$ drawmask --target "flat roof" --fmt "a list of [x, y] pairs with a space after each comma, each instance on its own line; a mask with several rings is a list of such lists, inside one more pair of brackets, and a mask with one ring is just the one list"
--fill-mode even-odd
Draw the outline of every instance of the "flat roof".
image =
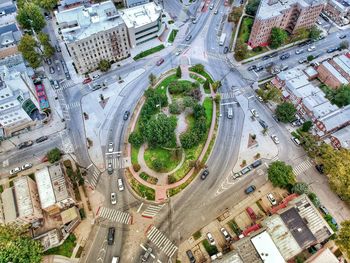
[[331, 252], [329, 248], [322, 248], [322, 249], [316, 252], [316, 254], [315, 254], [305, 261], [307, 263], [338, 263], [340, 262], [335, 255]]
[[347, 106], [342, 108], [341, 108], [336, 111], [332, 112], [329, 114], [320, 118], [319, 120], [322, 121], [325, 126], [327, 131], [331, 130], [344, 124], [350, 121], [350, 105]]
[[124, 23], [119, 14], [114, 4], [110, 1], [109, 1], [99, 3], [87, 6], [79, 6], [75, 8], [64, 10], [59, 12], [55, 11], [55, 15], [65, 41], [72, 42], [84, 39], [100, 32], [114, 28]]
[[62, 220], [63, 224], [66, 224], [72, 221], [80, 216], [79, 213], [78, 209], [76, 207], [72, 207], [60, 213]]
[[350, 149], [350, 126], [347, 126], [333, 133], [331, 136], [337, 138], [340, 142], [342, 147], [345, 148]]
[[14, 185], [16, 200], [18, 211], [20, 217], [24, 217], [33, 214], [34, 211], [30, 193], [29, 185], [28, 184], [28, 180], [32, 180], [27, 176], [22, 176], [24, 177], [19, 177], [14, 180]]
[[284, 263], [285, 261], [282, 256], [278, 249], [271, 238], [269, 234], [265, 231], [251, 238], [251, 242], [252, 242], [259, 255], [263, 261], [265, 263]]
[[343, 84], [347, 84], [349, 83], [335, 68], [327, 61], [323, 62], [322, 64], [333, 76], [337, 78], [337, 80]]
[[43, 209], [47, 208], [56, 203], [54, 192], [52, 185], [48, 167], [45, 167], [35, 172], [35, 176], [37, 184], [40, 199], [41, 205]]
[[343, 55], [336, 57], [333, 58], [333, 61], [347, 73], [349, 74], [350, 70], [350, 60], [347, 56]]
[[338, 110], [338, 107], [329, 102], [327, 99], [323, 100], [320, 99], [318, 102], [320, 102], [319, 104], [314, 106], [313, 111], [315, 117], [320, 118], [337, 110]]
[[60, 164], [56, 164], [49, 167], [49, 172], [51, 180], [51, 184], [52, 184], [56, 202], [59, 202], [69, 197], [69, 195], [67, 189], [66, 181], [61, 168]]
[[128, 28], [137, 28], [154, 22], [158, 20], [162, 12], [162, 8], [154, 3], [155, 2], [151, 2], [145, 4], [125, 9], [119, 11], [125, 23]]
[[17, 210], [15, 200], [14, 191], [13, 193], [13, 188], [6, 188], [1, 195], [2, 202], [4, 215], [5, 217], [5, 224], [10, 223], [16, 220], [17, 216]]

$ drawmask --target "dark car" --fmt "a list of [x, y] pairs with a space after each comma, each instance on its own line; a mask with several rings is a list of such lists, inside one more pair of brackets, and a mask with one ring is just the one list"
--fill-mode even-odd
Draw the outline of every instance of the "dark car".
[[257, 161], [253, 162], [251, 166], [254, 168], [256, 168], [262, 164], [262, 161], [260, 160], [255, 160]]
[[124, 121], [128, 120], [130, 113], [129, 111], [125, 111], [123, 118]]
[[250, 71], [254, 70], [258, 67], [256, 65], [252, 65], [248, 67], [247, 70]]
[[259, 72], [263, 70], [265, 68], [263, 66], [259, 66], [257, 67], [256, 68], [254, 71], [256, 72]]
[[257, 188], [253, 185], [249, 186], [249, 187], [245, 189], [245, 193], [248, 194], [249, 194], [253, 193], [256, 189]]
[[324, 174], [324, 165], [322, 164], [318, 164], [316, 165], [315, 166], [316, 170], [321, 174]]
[[57, 52], [61, 52], [61, 49], [59, 45], [56, 45], [55, 47]]
[[70, 80], [71, 78], [70, 74], [67, 72], [65, 74], [67, 80]]
[[244, 175], [251, 171], [251, 168], [248, 166], [246, 167], [239, 172], [243, 175]]
[[320, 208], [320, 210], [323, 214], [328, 215], [329, 213], [328, 209], [323, 205], [320, 205], [319, 210]]
[[29, 140], [31, 141], [27, 141], [19, 144], [17, 146], [18, 149], [22, 149], [30, 146], [33, 144], [33, 141]]
[[265, 56], [264, 57], [263, 55], [262, 60], [266, 60], [270, 58], [270, 56], [268, 55]]
[[298, 47], [303, 47], [308, 44], [305, 42], [303, 42], [299, 44], [298, 43]]
[[201, 177], [201, 179], [203, 180], [207, 179], [206, 178], [209, 174], [209, 173], [208, 169], [206, 169], [202, 172]]
[[288, 53], [284, 53], [286, 54], [282, 54], [280, 57], [281, 60], [284, 60], [289, 58], [290, 56], [290, 54]]
[[115, 228], [114, 227], [110, 227], [108, 230], [108, 235], [107, 237], [108, 245], [113, 245], [114, 241], [115, 232]]
[[327, 51], [327, 53], [332, 53], [338, 50], [338, 47], [331, 47], [333, 48], [329, 48]]
[[186, 253], [186, 254], [189, 259], [190, 263], [195, 263], [196, 261], [194, 256], [191, 250], [187, 250]]
[[274, 52], [270, 54], [269, 57], [272, 58], [278, 56], [278, 52]]
[[266, 122], [262, 120], [259, 120], [260, 125], [265, 129], [269, 128], [268, 127], [268, 126]]
[[159, 66], [164, 62], [164, 59], [162, 58], [156, 62], [156, 65]]
[[227, 46], [225, 47], [224, 48], [223, 52], [224, 54], [228, 53], [229, 48]]
[[339, 38], [342, 39], [346, 38], [346, 35], [344, 34], [342, 35], [340, 35]]
[[48, 136], [42, 136], [36, 139], [36, 143], [39, 143], [44, 141], [48, 139]]

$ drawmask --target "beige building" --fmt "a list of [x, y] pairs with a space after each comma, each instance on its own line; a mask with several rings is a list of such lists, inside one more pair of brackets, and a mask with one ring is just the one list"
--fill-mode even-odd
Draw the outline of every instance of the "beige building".
[[98, 4], [94, 4], [88, 7], [82, 6], [58, 12], [55, 13], [59, 29], [65, 42], [76, 69], [79, 74], [83, 74], [97, 69], [98, 65], [101, 60], [106, 60], [113, 62], [127, 58], [130, 54], [130, 45], [128, 39], [128, 35], [126, 25], [120, 16], [112, 1], [107, 1]]
[[276, 27], [284, 29], [290, 33], [295, 33], [298, 29], [305, 28], [309, 28], [314, 25], [325, 4], [323, 0], [271, 0], [261, 0], [254, 22], [248, 43], [251, 47], [264, 46], [268, 45], [270, 40], [270, 36], [272, 28]]
[[59, 163], [52, 166], [43, 168], [35, 173], [35, 178], [37, 183], [40, 200], [41, 204], [41, 208], [45, 211], [50, 215], [55, 215], [59, 213], [63, 209], [69, 208], [76, 203], [75, 198], [74, 192], [71, 184], [69, 178], [65, 176]]

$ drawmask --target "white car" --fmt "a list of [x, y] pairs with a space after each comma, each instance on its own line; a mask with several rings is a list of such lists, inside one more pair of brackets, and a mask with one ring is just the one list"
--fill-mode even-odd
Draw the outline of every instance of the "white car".
[[179, 56], [182, 52], [183, 51], [179, 49], [180, 50], [176, 50], [178, 51], [174, 54], [177, 56]]
[[123, 182], [121, 178], [118, 178], [118, 187], [119, 191], [123, 191], [124, 189], [124, 187]]
[[250, 111], [253, 116], [257, 118], [259, 117], [258, 113], [255, 109], [251, 109]]
[[10, 175], [14, 175], [18, 173], [22, 170], [21, 167], [17, 167], [11, 170], [10, 171]]
[[295, 51], [295, 54], [299, 55], [297, 54], [301, 54], [305, 51], [303, 49], [299, 49]]
[[211, 4], [209, 7], [210, 11], [211, 10], [214, 8], [214, 4]]
[[310, 52], [314, 51], [316, 48], [315, 46], [310, 46], [307, 50]]
[[111, 204], [114, 205], [117, 203], [117, 197], [116, 193], [111, 193]]
[[100, 75], [97, 74], [97, 75], [92, 76], [92, 80], [95, 80], [100, 78]]
[[32, 163], [27, 163], [22, 166], [22, 170], [30, 169], [32, 167]]
[[108, 147], [108, 152], [111, 153], [114, 151], [114, 144], [111, 142], [109, 142]]
[[268, 193], [267, 196], [268, 199], [273, 206], [278, 204], [277, 203], [277, 202], [272, 193]]
[[280, 143], [278, 137], [275, 135], [271, 135], [271, 139], [273, 140], [275, 144], [279, 144]]
[[216, 244], [214, 239], [211, 233], [209, 232], [208, 231], [207, 236], [208, 240], [211, 245], [215, 245]]
[[221, 228], [220, 230], [223, 235], [224, 236], [226, 241], [230, 241], [231, 240], [231, 236], [230, 236], [225, 228]]
[[256, 97], [259, 102], [263, 102], [263, 100], [261, 96], [256, 96]]
[[291, 140], [298, 146], [300, 146], [301, 143], [300, 143], [299, 139], [298, 139], [294, 137], [292, 137]]

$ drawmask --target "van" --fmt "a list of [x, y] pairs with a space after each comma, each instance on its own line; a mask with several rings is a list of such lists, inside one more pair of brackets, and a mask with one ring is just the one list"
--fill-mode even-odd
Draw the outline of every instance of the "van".
[[119, 191], [123, 191], [124, 189], [124, 187], [123, 182], [121, 178], [118, 178], [118, 185]]
[[195, 263], [196, 261], [194, 256], [191, 250], [187, 250], [186, 253], [186, 254], [189, 259], [190, 263]]
[[233, 115], [233, 110], [230, 106], [228, 109], [228, 118], [231, 119], [232, 119]]
[[110, 227], [108, 230], [108, 234], [107, 239], [108, 245], [113, 245], [114, 241], [115, 229], [114, 227]]
[[118, 263], [119, 261], [119, 257], [114, 257], [113, 256], [112, 261], [111, 263]]

